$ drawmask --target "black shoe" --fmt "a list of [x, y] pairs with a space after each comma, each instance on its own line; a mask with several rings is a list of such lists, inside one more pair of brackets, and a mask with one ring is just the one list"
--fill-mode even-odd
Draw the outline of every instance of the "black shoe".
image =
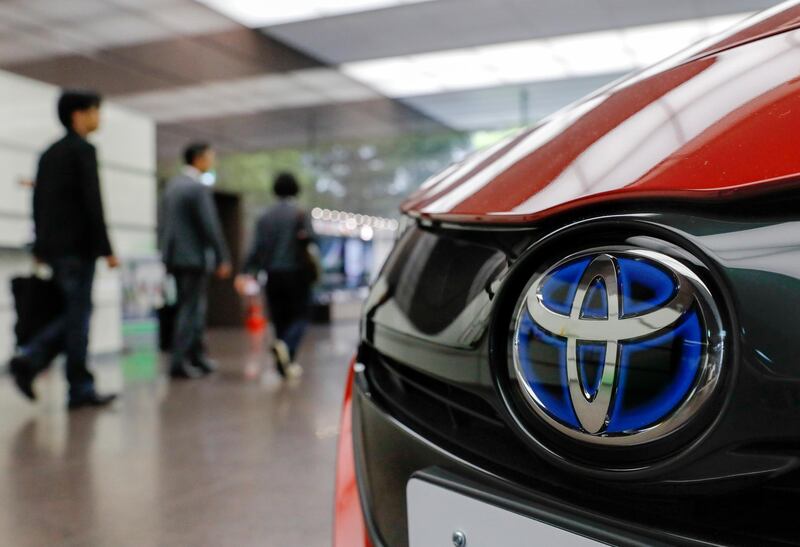
[[118, 396], [115, 394], [108, 394], [102, 395], [92, 390], [92, 391], [84, 395], [71, 397], [68, 404], [68, 409], [73, 410], [85, 407], [101, 407], [106, 406], [113, 402]]
[[33, 382], [35, 378], [34, 365], [30, 359], [21, 355], [17, 355], [12, 358], [9, 363], [9, 370], [14, 378], [16, 386], [25, 397], [32, 401], [36, 400], [36, 395], [33, 389]]
[[197, 379], [203, 377], [204, 373], [192, 366], [180, 365], [173, 365], [170, 369], [169, 376], [174, 379], [181, 379], [185, 380], [192, 379]]
[[210, 374], [218, 370], [218, 364], [214, 361], [206, 357], [200, 357], [200, 358], [192, 360], [191, 365], [192, 367], [197, 369], [204, 374]]

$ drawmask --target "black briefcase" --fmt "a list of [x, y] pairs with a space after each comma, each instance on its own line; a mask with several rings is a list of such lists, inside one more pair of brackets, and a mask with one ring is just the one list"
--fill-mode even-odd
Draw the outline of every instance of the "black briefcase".
[[171, 351], [172, 347], [175, 324], [175, 320], [177, 312], [177, 306], [170, 304], [166, 304], [157, 310], [159, 326], [159, 347], [161, 351], [167, 352]]
[[29, 277], [16, 277], [11, 280], [11, 288], [14, 300], [17, 318], [15, 333], [18, 347], [27, 344], [39, 331], [61, 315], [64, 309], [64, 300], [62, 292], [54, 280], [31, 276]]

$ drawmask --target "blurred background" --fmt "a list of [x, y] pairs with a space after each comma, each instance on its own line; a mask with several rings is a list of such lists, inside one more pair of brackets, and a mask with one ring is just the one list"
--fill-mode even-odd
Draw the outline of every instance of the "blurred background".
[[[296, 171], [304, 186], [302, 199], [320, 221], [328, 289], [365, 284], [387, 252], [401, 200], [428, 177], [469, 153], [543, 117], [630, 71], [649, 65], [776, 3], [771, 0], [638, 0], [549, 1], [501, 0], [295, 0], [291, 2], [247, 0], [5, 0], [0, 3], [0, 69], [3, 123], [0, 133], [0, 150], [6, 166], [0, 186], [0, 245], [14, 249], [28, 241], [28, 192], [14, 183], [33, 174], [36, 153], [59, 132], [52, 107], [58, 87], [98, 89], [110, 103], [106, 130], [99, 138], [110, 219], [123, 256], [142, 258], [153, 251], [158, 190], [180, 165], [180, 152], [188, 141], [200, 139], [213, 143], [222, 157], [212, 182], [233, 251], [243, 253], [247, 243], [246, 226], [271, 198], [271, 177], [282, 168]], [[106, 331], [97, 349], [119, 349], [121, 342], [113, 301], [119, 290], [107, 285], [108, 315], [97, 314]], [[212, 312], [212, 323], [232, 314], [229, 306]]]
[[[230, 374], [216, 383], [222, 390], [255, 377], [250, 395], [220, 393], [220, 409], [235, 399], [259, 409], [251, 419], [300, 413], [303, 436], [287, 445], [302, 452], [305, 442], [322, 447], [301, 463], [319, 470], [306, 479], [320, 498], [305, 509], [311, 526], [295, 533], [280, 510], [266, 524], [235, 503], [185, 509], [191, 517], [162, 520], [145, 500], [170, 496], [173, 510], [192, 482], [189, 476], [165, 491], [162, 476], [119, 506], [97, 503], [98, 496], [114, 501], [131, 487], [109, 462], [107, 493], [95, 483], [90, 492], [68, 481], [71, 498], [55, 502], [36, 488], [42, 466], [90, 465], [85, 453], [72, 454], [60, 400], [33, 411], [4, 385], [0, 405], [7, 419], [0, 432], [14, 449], [0, 456], [1, 462], [27, 469], [31, 476], [9, 484], [0, 479], [0, 499], [7, 508], [19, 496], [59, 513], [76, 497], [93, 499], [93, 509], [43, 521], [0, 515], [0, 543], [21, 544], [127, 544], [134, 529], [159, 529], [155, 544], [189, 541], [182, 533], [187, 526], [212, 526], [221, 512], [244, 534], [236, 544], [324, 545], [329, 530], [333, 448], [344, 368], [355, 341], [360, 297], [392, 246], [400, 221], [398, 206], [425, 179], [472, 152], [538, 120], [629, 72], [647, 66], [777, 3], [768, 0], [70, 0], [0, 0], [0, 283], [29, 270], [31, 189], [20, 181], [34, 176], [37, 154], [61, 133], [54, 111], [59, 88], [92, 88], [104, 95], [104, 126], [96, 137], [109, 227], [124, 267], [118, 272], [102, 271], [96, 285], [92, 345], [97, 361], [111, 364], [104, 373], [126, 393], [119, 416], [106, 417], [108, 457], [164, 464], [165, 431], [182, 431], [193, 417], [168, 406], [146, 411], [149, 401], [165, 401], [167, 389], [159, 379], [158, 308], [163, 305], [163, 275], [156, 250], [158, 199], [166, 180], [179, 169], [181, 149], [192, 140], [211, 141], [220, 156], [216, 171], [204, 181], [212, 188], [227, 239], [237, 260], [249, 245], [249, 228], [259, 211], [272, 202], [271, 180], [280, 169], [296, 171], [303, 187], [301, 202], [312, 214], [320, 238], [324, 275], [315, 293], [317, 327], [307, 358], [314, 365], [299, 392], [287, 394], [259, 374], [260, 346], [242, 334], [248, 309], [229, 283], [215, 282], [210, 291], [211, 350], [229, 361]], [[253, 464], [282, 442], [280, 420], [265, 431], [257, 427], [238, 441], [263, 438], [254, 454], [225, 464]], [[14, 314], [8, 290], [0, 293], [0, 358], [12, 351]], [[79, 425], [78, 439], [94, 439], [95, 425]], [[135, 524], [116, 528], [129, 502]], [[199, 429], [190, 442], [208, 448]], [[273, 476], [286, 459], [280, 459], [263, 476]], [[102, 507], [116, 507], [104, 525]], [[42, 453], [66, 456], [41, 462]]]

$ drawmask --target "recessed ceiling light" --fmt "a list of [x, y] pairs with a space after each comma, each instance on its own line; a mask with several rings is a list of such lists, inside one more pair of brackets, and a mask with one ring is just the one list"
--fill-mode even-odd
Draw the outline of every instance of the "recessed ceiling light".
[[554, 56], [566, 65], [568, 74], [572, 76], [587, 76], [605, 73], [624, 72], [632, 70], [637, 67], [632, 51], [628, 48], [620, 31], [606, 31], [559, 37], [550, 41], [551, 49]]
[[493, 67], [499, 79], [504, 83], [517, 83], [541, 80], [560, 79], [568, 76], [566, 64], [554, 56], [552, 49], [548, 43], [537, 41], [495, 45], [478, 48], [477, 53], [481, 62]]
[[372, 10], [396, 6], [404, 4], [420, 3], [433, 0], [198, 0], [202, 3], [224, 14], [238, 22], [252, 28], [257, 28], [311, 19]]
[[745, 18], [750, 14], [734, 15], [564, 36], [498, 44], [483, 47], [458, 49], [416, 55], [377, 59], [343, 64], [340, 70], [390, 97], [396, 98], [496, 86], [512, 83], [529, 83], [575, 77], [613, 74], [646, 67], [683, 49]]

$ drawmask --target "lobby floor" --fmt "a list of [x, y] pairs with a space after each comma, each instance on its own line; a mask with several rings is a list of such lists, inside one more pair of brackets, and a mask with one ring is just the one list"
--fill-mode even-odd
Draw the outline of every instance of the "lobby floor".
[[312, 328], [300, 354], [306, 373], [296, 381], [281, 383], [257, 342], [241, 331], [214, 331], [209, 338], [211, 355], [221, 363], [221, 370], [208, 379], [168, 383], [152, 355], [133, 353], [96, 366], [99, 388], [121, 392], [121, 398], [111, 409], [66, 412], [62, 371], [55, 368], [37, 381], [38, 402], [32, 405], [21, 398], [6, 375], [0, 385], [0, 544], [12, 546], [248, 546], [313, 547], [330, 545], [336, 437], [347, 362], [355, 347], [357, 324], [353, 321]]

